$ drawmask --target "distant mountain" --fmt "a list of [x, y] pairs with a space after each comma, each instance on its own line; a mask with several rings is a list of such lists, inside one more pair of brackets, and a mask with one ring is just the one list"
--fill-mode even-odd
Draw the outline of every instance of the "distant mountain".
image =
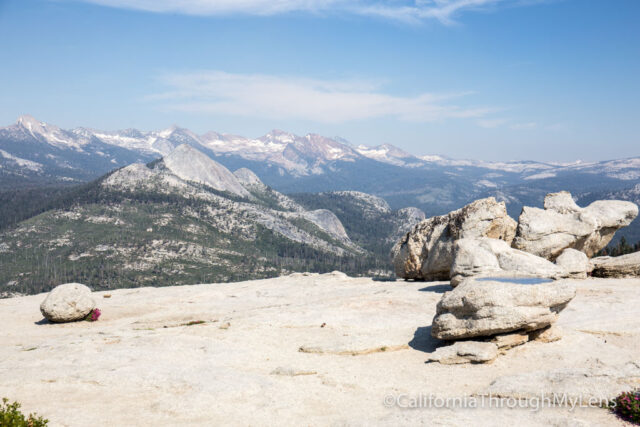
[[12, 126], [0, 128], [0, 188], [13, 188], [17, 186], [29, 186], [35, 184], [65, 184], [86, 182], [116, 168], [140, 161], [149, 161], [156, 157], [154, 154], [111, 144], [96, 137], [91, 133], [81, 130], [65, 131], [56, 126], [40, 122], [29, 116], [23, 116]]
[[231, 170], [246, 168], [252, 171], [267, 185], [283, 193], [357, 191], [382, 197], [394, 210], [414, 205], [429, 216], [443, 214], [481, 197], [493, 196], [507, 203], [509, 213], [516, 218], [524, 205], [541, 206], [545, 193], [563, 190], [569, 190], [579, 199], [589, 194], [621, 191], [640, 183], [640, 157], [608, 161], [561, 163], [524, 161], [496, 162], [452, 159], [437, 155], [415, 156], [389, 144], [372, 147], [361, 145], [355, 146], [340, 138], [328, 138], [313, 134], [302, 136], [276, 130], [256, 139], [210, 131], [201, 135], [175, 126], [165, 130], [144, 132], [133, 129], [118, 131], [103, 131], [81, 128], [66, 131], [24, 115], [16, 124], [0, 129], [0, 190], [30, 183], [62, 183], [88, 181], [116, 168], [138, 161], [145, 162], [166, 155], [182, 144], [193, 147]]
[[[355, 274], [386, 274], [390, 272], [387, 256], [391, 241], [378, 251], [370, 243], [379, 240], [378, 234], [371, 233], [368, 239], [359, 238], [369, 250], [352, 241], [341, 220], [329, 208], [331, 203], [308, 207], [268, 187], [249, 169], [241, 169], [233, 173], [190, 145], [182, 144], [163, 158], [147, 164], [137, 163], [119, 169], [52, 202], [51, 208], [0, 233], [0, 294], [32, 293], [46, 291], [60, 282], [79, 281], [98, 289], [153, 285], [157, 286], [228, 281], [274, 276], [293, 271], [329, 271], [338, 269]], [[405, 212], [393, 213], [385, 202], [373, 196], [355, 193], [341, 196], [354, 199], [353, 211], [344, 216], [355, 230], [365, 217], [375, 219], [383, 215], [389, 221], [387, 234], [398, 233], [398, 228], [414, 225], [421, 215], [408, 218]]]

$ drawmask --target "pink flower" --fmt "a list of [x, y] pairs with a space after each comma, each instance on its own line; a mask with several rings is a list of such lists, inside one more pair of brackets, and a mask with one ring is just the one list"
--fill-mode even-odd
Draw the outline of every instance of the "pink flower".
[[101, 311], [97, 308], [96, 308], [92, 310], [91, 315], [91, 321], [97, 321], [99, 318], [101, 314]]

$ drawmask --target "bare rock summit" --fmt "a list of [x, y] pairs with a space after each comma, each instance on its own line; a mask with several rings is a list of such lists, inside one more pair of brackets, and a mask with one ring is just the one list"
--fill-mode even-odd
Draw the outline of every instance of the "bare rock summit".
[[513, 242], [513, 247], [554, 261], [566, 248], [576, 249], [585, 253], [588, 257], [592, 257], [609, 243], [617, 230], [630, 224], [638, 214], [638, 206], [631, 202], [614, 200], [603, 200], [594, 202], [584, 208], [579, 207], [573, 200], [570, 193], [564, 191], [557, 193], [551, 193], [546, 196], [543, 209], [531, 207], [524, 207], [519, 218], [516, 236]]
[[462, 208], [445, 215], [433, 217], [420, 222], [399, 241], [392, 249], [392, 255], [395, 272], [398, 277], [408, 279], [437, 280], [448, 280], [450, 276], [450, 268], [453, 261], [454, 241], [464, 238], [475, 238], [486, 237], [503, 240], [510, 244], [515, 234], [516, 222], [507, 215], [505, 202], [498, 202], [492, 197], [478, 200]]

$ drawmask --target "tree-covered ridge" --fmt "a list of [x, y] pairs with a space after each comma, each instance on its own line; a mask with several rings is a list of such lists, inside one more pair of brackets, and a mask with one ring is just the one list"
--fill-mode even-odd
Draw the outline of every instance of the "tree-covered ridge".
[[[234, 281], [270, 277], [295, 271], [324, 272], [339, 269], [355, 275], [380, 266], [374, 256], [349, 253], [341, 256], [292, 241], [259, 224], [233, 223], [233, 213], [229, 212], [229, 227], [221, 228], [218, 222], [223, 212], [212, 210], [211, 204], [200, 200], [140, 193], [132, 194], [102, 192], [75, 203], [67, 209], [56, 209], [39, 215], [0, 235], [0, 290], [6, 293], [34, 293], [46, 291], [58, 284], [73, 281], [85, 283], [95, 289], [109, 289], [127, 287], [176, 285]], [[299, 220], [298, 225], [324, 237], [323, 232], [310, 223]]]
[[[374, 274], [388, 268], [387, 260], [331, 234], [307, 217], [305, 210], [290, 199], [268, 188], [253, 188], [249, 197], [242, 197], [191, 182], [184, 188], [162, 187], [161, 181], [121, 187], [106, 184], [116, 171], [96, 181], [70, 189], [64, 189], [57, 195], [24, 207], [25, 211], [43, 212], [16, 224], [6, 226], [0, 233], [0, 295], [28, 294], [46, 291], [59, 284], [73, 281], [85, 283], [95, 289], [223, 282], [271, 277], [296, 271], [324, 272], [338, 270], [353, 274]], [[167, 172], [160, 161], [147, 165], [161, 174]]]
[[386, 261], [385, 268], [390, 268], [389, 253], [392, 246], [400, 236], [416, 223], [416, 219], [408, 218], [400, 211], [392, 211], [386, 204], [382, 205], [363, 198], [358, 197], [359, 193], [351, 192], [328, 192], [324, 193], [298, 193], [288, 195], [307, 209], [318, 209], [323, 208], [333, 211], [344, 225], [345, 229], [353, 242], [373, 253], [381, 260]]

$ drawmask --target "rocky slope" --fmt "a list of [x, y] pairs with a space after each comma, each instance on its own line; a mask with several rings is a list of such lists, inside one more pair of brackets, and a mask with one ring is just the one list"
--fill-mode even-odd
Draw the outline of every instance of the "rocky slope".
[[[35, 411], [51, 420], [51, 426], [83, 426], [103, 423], [106, 418], [113, 425], [188, 425], [211, 424], [252, 425], [438, 425], [457, 426], [548, 425], [615, 426], [626, 425], [605, 409], [581, 407], [590, 399], [607, 399], [636, 386], [640, 380], [640, 332], [638, 280], [590, 280], [574, 282], [578, 293], [556, 322], [565, 333], [561, 340], [548, 343], [534, 341], [510, 350], [490, 364], [444, 365], [424, 362], [440, 342], [431, 337], [430, 326], [438, 301], [449, 287], [447, 283], [381, 282], [365, 278], [348, 278], [339, 273], [323, 275], [295, 275], [268, 280], [226, 284], [120, 290], [94, 293], [103, 316], [96, 323], [46, 324], [38, 309], [45, 295], [0, 300], [0, 323], [4, 326], [0, 358], [0, 395], [23, 402], [25, 412]], [[553, 393], [579, 404], [575, 407], [540, 408], [542, 398], [552, 398]], [[493, 396], [493, 406], [481, 407], [481, 395]], [[464, 398], [477, 404], [477, 408], [459, 409]], [[443, 408], [445, 398], [450, 398], [448, 410]]]
[[379, 197], [356, 191], [342, 191], [338, 192], [308, 193], [290, 194], [291, 198], [309, 210], [325, 208], [333, 212], [344, 226], [347, 233], [353, 242], [377, 255], [381, 261], [380, 268], [391, 268], [388, 262], [389, 252], [394, 243], [412, 227], [425, 218], [425, 214], [420, 209], [413, 207], [396, 210], [392, 210], [386, 201]]
[[355, 272], [378, 266], [373, 255], [352, 242], [339, 219], [327, 209], [308, 210], [289, 198], [264, 185], [247, 171], [240, 171], [241, 180], [224, 167], [190, 146], [182, 145], [161, 160], [148, 164], [134, 164], [121, 169], [83, 188], [59, 207], [24, 221], [0, 234], [0, 291], [4, 294], [38, 292], [65, 281], [81, 281], [95, 287], [108, 288], [237, 280], [244, 278], [267, 277], [301, 269], [330, 270], [339, 267]]

